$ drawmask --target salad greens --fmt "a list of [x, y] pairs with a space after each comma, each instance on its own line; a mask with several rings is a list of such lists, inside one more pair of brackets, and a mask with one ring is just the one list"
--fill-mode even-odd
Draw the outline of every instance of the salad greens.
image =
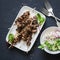
[[46, 48], [51, 51], [55, 51], [60, 50], [60, 38], [56, 38], [58, 39], [55, 39], [53, 44], [51, 44], [47, 39], [44, 44], [41, 44], [38, 48], [44, 49], [45, 48]]
[[38, 12], [37, 15], [36, 14], [38, 22], [40, 25], [44, 22], [44, 19]]
[[8, 39], [9, 42], [12, 43], [13, 43], [14, 39], [14, 35], [13, 34], [9, 34]]

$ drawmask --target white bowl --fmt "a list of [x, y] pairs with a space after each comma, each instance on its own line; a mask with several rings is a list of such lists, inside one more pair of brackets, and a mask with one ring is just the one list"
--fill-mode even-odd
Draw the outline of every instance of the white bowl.
[[[60, 30], [60, 28], [59, 27], [51, 26], [53, 27], [49, 27], [42, 32], [40, 39], [40, 44], [43, 44], [45, 41], [45, 37], [48, 33], [53, 31], [56, 30]], [[60, 51], [51, 51], [46, 48], [44, 48], [45, 51], [50, 54], [56, 54], [60, 53]]]

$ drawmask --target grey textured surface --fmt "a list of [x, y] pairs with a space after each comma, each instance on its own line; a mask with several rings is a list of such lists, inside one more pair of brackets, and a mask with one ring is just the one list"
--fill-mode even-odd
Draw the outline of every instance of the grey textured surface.
[[[12, 24], [21, 7], [24, 5], [25, 5], [29, 6], [33, 8], [36, 7], [36, 10], [40, 11], [41, 8], [44, 7], [44, 0], [0, 0], [0, 60], [60, 60], [60, 56], [59, 58], [60, 54], [56, 55], [51, 55], [47, 53], [46, 52], [41, 50], [36, 47], [38, 47], [40, 43], [38, 42], [40, 42], [39, 39], [42, 32], [42, 31], [48, 27], [52, 26], [56, 26], [55, 20], [53, 18], [49, 18], [47, 17], [46, 23], [44, 25], [41, 31], [41, 32], [38, 37], [32, 49], [28, 54], [19, 50], [15, 48], [11, 49], [8, 49], [8, 48], [5, 41], [6, 35], [8, 33], [8, 29]], [[53, 7], [54, 8], [54, 12], [57, 17], [60, 17], [60, 0], [49, 0], [49, 1]]]

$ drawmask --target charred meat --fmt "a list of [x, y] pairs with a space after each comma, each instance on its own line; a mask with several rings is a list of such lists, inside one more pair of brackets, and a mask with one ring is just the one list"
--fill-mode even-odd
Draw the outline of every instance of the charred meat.
[[28, 16], [30, 16], [30, 12], [29, 11], [25, 11], [27, 12], [23, 13], [23, 15], [19, 17], [18, 18], [15, 22], [16, 26], [17, 24], [17, 29], [16, 30], [18, 33], [17, 37], [15, 37], [13, 43], [15, 44], [21, 40], [25, 41], [28, 47], [29, 45], [30, 47], [32, 37], [32, 33], [33, 34], [37, 32], [37, 28], [39, 25], [37, 21], [37, 17], [35, 16], [31, 18]]

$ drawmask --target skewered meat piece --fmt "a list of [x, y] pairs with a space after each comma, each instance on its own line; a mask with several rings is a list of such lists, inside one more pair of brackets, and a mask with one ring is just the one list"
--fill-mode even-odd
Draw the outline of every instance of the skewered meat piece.
[[[37, 28], [32, 29], [32, 26], [34, 27], [37, 27], [37, 24], [36, 25], [28, 25], [22, 30], [22, 32], [19, 33], [22, 34], [22, 38], [25, 42], [26, 40], [31, 40], [32, 38], [31, 37], [27, 37], [29, 34], [28, 33], [31, 33], [32, 34], [32, 33], [35, 33], [37, 31]], [[33, 32], [31, 33], [31, 32]], [[28, 21], [29, 21], [29, 20]], [[31, 20], [30, 21], [31, 21]], [[27, 38], [27, 39], [26, 38]]]
[[26, 11], [23, 15], [27, 16], [31, 14], [30, 13], [29, 11]]
[[30, 14], [28, 10], [27, 12], [26, 12], [21, 16], [24, 20], [28, 19]]
[[28, 18], [25, 22], [26, 24], [30, 24], [31, 22]]
[[[31, 12], [27, 11], [24, 13], [23, 14], [20, 18], [19, 21], [20, 21], [23, 20], [21, 21], [28, 19], [30, 14], [30, 13]], [[18, 20], [18, 19], [17, 18], [17, 20]]]
[[32, 33], [36, 33], [37, 31], [37, 29], [33, 30], [32, 29]]
[[36, 25], [31, 25], [32, 29], [33, 29], [39, 26], [38, 24], [34, 24]]
[[28, 39], [26, 43], [27, 43], [27, 46], [30, 46], [31, 43]]
[[27, 40], [28, 32], [24, 31], [26, 32], [22, 33], [22, 38], [25, 42]]
[[14, 44], [15, 43], [19, 41], [17, 36], [14, 40]]
[[15, 21], [15, 23], [18, 27], [22, 26], [20, 25], [25, 23], [24, 22], [28, 19], [30, 14], [28, 10], [27, 12], [26, 12], [20, 17]]
[[15, 44], [20, 41], [22, 36], [20, 35], [18, 35], [18, 36], [14, 38], [13, 44]]
[[28, 32], [29, 30], [31, 33], [31, 29], [32, 30], [30, 25], [29, 24], [26, 28]]
[[22, 29], [21, 27], [17, 27], [16, 31], [19, 33], [23, 30]]
[[33, 20], [32, 25], [33, 23], [33, 25], [38, 23], [37, 20]]
[[25, 41], [27, 41], [27, 37], [25, 36], [23, 37], [22, 35], [22, 40]]
[[21, 27], [22, 26], [20, 22], [18, 21], [14, 22], [16, 23], [17, 27]]
[[30, 40], [31, 42], [32, 37], [32, 33], [30, 33], [27, 38], [27, 40]]
[[32, 37], [32, 34], [37, 32], [37, 27], [39, 26], [37, 21], [37, 17], [35, 15], [33, 18], [29, 18], [30, 14], [29, 10], [28, 12], [27, 10], [23, 15], [16, 20], [15, 23], [17, 25], [17, 29], [15, 30], [19, 33], [18, 36], [14, 39], [14, 43], [16, 43], [20, 41], [21, 40], [26, 41], [27, 46], [30, 46]]

